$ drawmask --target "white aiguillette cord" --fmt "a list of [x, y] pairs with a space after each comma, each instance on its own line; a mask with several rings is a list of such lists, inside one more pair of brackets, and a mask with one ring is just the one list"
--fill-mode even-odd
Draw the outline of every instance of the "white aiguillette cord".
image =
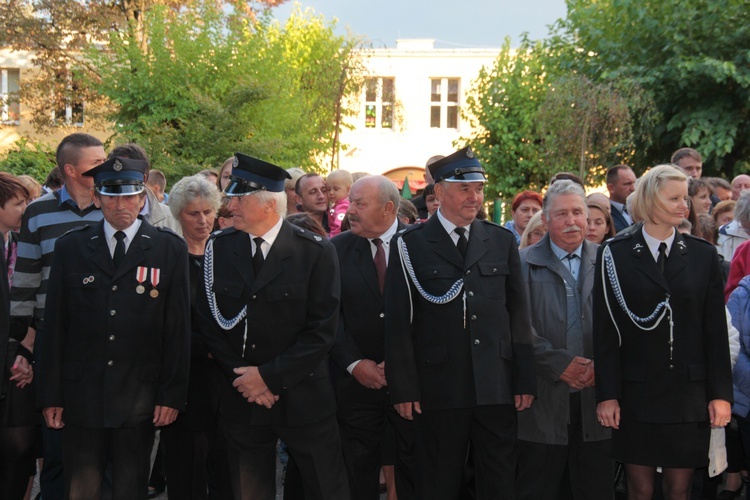
[[[205, 249], [204, 260], [204, 276], [205, 290], [210, 310], [213, 317], [221, 328], [226, 331], [233, 329], [239, 322], [246, 318], [247, 312], [247, 305], [245, 305], [238, 315], [231, 319], [224, 318], [217, 305], [215, 292], [213, 291], [214, 277], [213, 252], [213, 239], [209, 239]], [[247, 320], [245, 320], [243, 339], [242, 354], [244, 356], [247, 338]]]
[[[401, 265], [407, 285], [411, 281], [422, 297], [429, 302], [440, 305], [448, 303], [454, 300], [462, 290], [463, 286], [463, 278], [457, 280], [443, 296], [437, 296], [427, 293], [422, 287], [417, 278], [409, 256], [408, 250], [402, 237], [400, 237], [397, 242], [401, 261]], [[409, 293], [410, 309], [410, 324], [413, 320], [413, 303], [411, 293]], [[463, 297], [464, 326], [465, 326], [466, 306], [466, 297], [464, 292]]]
[[[651, 314], [645, 318], [638, 316], [628, 308], [627, 304], [623, 295], [616, 269], [615, 263], [609, 245], [607, 245], [603, 251], [602, 258], [602, 279], [604, 286], [604, 296], [606, 305], [612, 322], [617, 332], [619, 341], [618, 345], [621, 345], [622, 339], [619, 328], [613, 314], [606, 287], [608, 281], [617, 302], [622, 310], [638, 328], [644, 331], [650, 331], [655, 329], [661, 322], [667, 313], [669, 313], [670, 335], [669, 346], [670, 344], [670, 363], [673, 358], [673, 329], [674, 323], [672, 317], [672, 311], [669, 301], [669, 294], [666, 294], [665, 300], [659, 303]], [[641, 326], [656, 320], [652, 327]]]

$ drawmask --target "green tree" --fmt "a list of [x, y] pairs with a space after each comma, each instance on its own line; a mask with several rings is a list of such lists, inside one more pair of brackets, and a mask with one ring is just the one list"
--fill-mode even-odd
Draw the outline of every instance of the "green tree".
[[87, 82], [112, 102], [105, 119], [116, 124], [114, 142], [134, 141], [143, 145], [156, 165], [172, 177], [187, 174], [205, 166], [215, 166], [235, 151], [240, 151], [284, 165], [318, 169], [323, 157], [334, 150], [336, 118], [347, 114], [347, 109], [338, 104], [357, 87], [356, 73], [350, 74], [346, 69], [358, 66], [356, 51], [358, 41], [334, 35], [334, 25], [308, 11], [296, 10], [283, 26], [266, 15], [256, 20], [231, 18], [220, 8], [206, 4], [201, 8], [175, 14], [163, 7], [152, 8], [146, 32], [149, 41], [146, 52], [130, 43], [130, 38], [122, 33], [111, 33], [108, 44], [89, 50], [87, 58], [95, 69], [95, 80]]
[[[0, 31], [0, 47], [32, 51], [33, 62], [38, 71], [36, 78], [24, 80], [18, 99], [22, 100], [37, 131], [44, 132], [54, 127], [72, 126], [61, 112], [68, 106], [80, 111], [84, 102], [86, 106], [86, 121], [88, 126], [104, 126], [103, 116], [90, 112], [102, 105], [103, 101], [96, 87], [90, 85], [97, 70], [81, 54], [94, 44], [104, 42], [110, 33], [120, 33], [134, 46], [143, 52], [147, 51], [148, 39], [146, 33], [151, 11], [156, 7], [164, 7], [169, 15], [178, 16], [186, 11], [201, 10], [206, 3], [226, 11], [233, 20], [254, 19], [259, 11], [281, 4], [286, 0], [53, 0], [0, 0], [0, 17], [2, 24]], [[53, 120], [50, 110], [55, 111]]]
[[40, 184], [44, 183], [48, 174], [56, 166], [55, 153], [49, 147], [42, 143], [36, 143], [22, 137], [5, 153], [3, 158], [0, 158], [0, 171], [8, 172], [14, 175], [29, 175], [35, 178]]
[[475, 136], [461, 139], [465, 142], [469, 142], [488, 172], [487, 196], [509, 199], [522, 189], [542, 189], [556, 166], [546, 161], [541, 151], [542, 135], [536, 117], [550, 87], [546, 56], [541, 42], [531, 42], [524, 36], [520, 47], [516, 51], [510, 47], [510, 38], [506, 38], [493, 67], [482, 69], [466, 99], [466, 108], [463, 112], [473, 128], [478, 131]]
[[568, 0], [568, 17], [557, 24], [550, 43], [561, 50], [560, 64], [586, 75], [596, 82], [634, 82], [653, 97], [660, 118], [650, 130], [652, 144], [637, 144], [643, 166], [667, 162], [675, 149], [685, 146], [693, 147], [703, 154], [706, 174], [721, 173], [728, 177], [738, 173], [738, 162], [750, 155], [750, 5], [746, 0], [677, 0], [670, 2], [655, 0]]
[[[583, 75], [572, 73], [560, 78], [552, 84], [543, 103], [536, 116], [544, 137], [541, 147], [547, 160], [556, 166], [556, 170], [575, 172], [590, 185], [603, 182], [608, 167], [617, 164], [629, 164], [634, 156], [636, 134], [643, 129], [635, 126], [634, 114], [639, 116], [640, 122], [653, 123], [653, 108], [639, 87], [622, 83], [617, 87], [614, 82], [594, 83]], [[647, 142], [647, 136], [641, 139], [641, 143]]]

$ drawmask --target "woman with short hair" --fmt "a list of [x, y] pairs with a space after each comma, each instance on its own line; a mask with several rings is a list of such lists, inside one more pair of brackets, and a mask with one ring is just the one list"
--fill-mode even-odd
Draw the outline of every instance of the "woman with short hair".
[[[187, 243], [189, 255], [190, 290], [192, 323], [191, 340], [191, 357], [186, 411], [178, 416], [175, 422], [161, 430], [161, 438], [164, 446], [167, 487], [170, 496], [181, 499], [207, 499], [209, 487], [216, 488], [225, 496], [229, 494], [227, 480], [219, 475], [226, 472], [225, 459], [217, 432], [218, 397], [216, 389], [218, 382], [222, 376], [195, 326], [197, 325], [195, 303], [197, 288], [202, 283], [204, 250], [214, 226], [214, 221], [221, 202], [221, 194], [216, 185], [201, 174], [183, 178], [174, 185], [169, 196], [169, 208], [181, 226], [183, 236]], [[219, 494], [214, 498], [224, 498]]]
[[665, 500], [688, 500], [694, 470], [708, 465], [710, 429], [725, 427], [731, 418], [732, 379], [719, 259], [713, 245], [701, 239], [681, 234], [674, 229], [689, 211], [687, 177], [673, 166], [665, 165], [653, 168], [644, 176], [633, 194], [632, 212], [643, 223], [603, 244], [598, 253], [594, 294], [594, 350], [598, 418], [602, 426], [613, 428], [613, 457], [625, 464], [629, 500], [652, 499], [657, 466], [663, 469], [662, 487]]

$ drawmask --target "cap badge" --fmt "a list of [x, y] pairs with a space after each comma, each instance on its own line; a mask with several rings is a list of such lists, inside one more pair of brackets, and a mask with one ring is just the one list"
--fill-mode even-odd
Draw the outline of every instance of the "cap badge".
[[233, 162], [232, 161], [232, 166], [233, 168], [237, 168], [239, 165], [239, 161], [237, 157], [235, 155]]
[[466, 156], [469, 158], [474, 158], [475, 154], [474, 156], [473, 150], [469, 147], [466, 152]]
[[120, 172], [123, 168], [123, 166], [119, 159], [116, 159], [113, 165], [113, 170], [117, 172]]
[[314, 239], [317, 241], [322, 241], [322, 238], [321, 237], [316, 235], [315, 237], [314, 235]]

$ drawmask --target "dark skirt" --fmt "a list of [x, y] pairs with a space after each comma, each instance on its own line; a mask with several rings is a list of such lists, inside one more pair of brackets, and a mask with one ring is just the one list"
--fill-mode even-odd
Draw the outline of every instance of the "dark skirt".
[[707, 466], [710, 436], [710, 425], [708, 421], [702, 422], [678, 423], [646, 423], [621, 419], [619, 430], [614, 430], [612, 434], [613, 444], [613, 454], [615, 459], [624, 463], [629, 464], [669, 468], [698, 468]]

